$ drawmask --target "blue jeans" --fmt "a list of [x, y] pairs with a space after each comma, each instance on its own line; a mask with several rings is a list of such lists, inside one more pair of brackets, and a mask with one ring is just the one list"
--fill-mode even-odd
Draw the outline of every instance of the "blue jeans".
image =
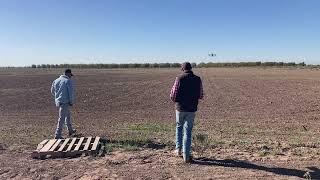
[[59, 117], [55, 133], [55, 137], [57, 138], [61, 138], [62, 130], [64, 124], [66, 124], [67, 128], [69, 132], [69, 134], [72, 133], [73, 130], [71, 120], [71, 114], [69, 108], [69, 104], [61, 104], [59, 107]]
[[176, 150], [182, 151], [184, 160], [188, 159], [190, 158], [191, 150], [191, 146], [192, 132], [193, 124], [195, 116], [195, 112], [180, 112], [176, 110]]

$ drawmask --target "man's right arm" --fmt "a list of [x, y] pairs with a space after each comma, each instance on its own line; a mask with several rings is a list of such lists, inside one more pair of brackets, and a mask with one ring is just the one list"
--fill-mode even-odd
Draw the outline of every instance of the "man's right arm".
[[55, 86], [54, 88], [55, 84], [55, 81], [53, 81], [51, 88], [51, 93], [54, 97], [55, 95]]

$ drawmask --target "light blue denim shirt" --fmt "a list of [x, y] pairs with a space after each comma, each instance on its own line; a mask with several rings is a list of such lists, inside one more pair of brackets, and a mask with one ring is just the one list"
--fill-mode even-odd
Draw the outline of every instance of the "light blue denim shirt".
[[73, 104], [74, 102], [74, 93], [73, 82], [69, 77], [65, 75], [61, 75], [60, 77], [53, 81], [51, 88], [51, 93], [54, 97], [55, 99], [55, 103], [57, 107], [61, 104]]

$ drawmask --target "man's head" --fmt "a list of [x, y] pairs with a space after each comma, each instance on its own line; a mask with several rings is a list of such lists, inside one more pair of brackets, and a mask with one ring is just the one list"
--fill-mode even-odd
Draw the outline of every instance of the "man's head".
[[72, 71], [71, 73], [71, 69], [66, 69], [64, 73], [64, 74], [70, 78], [73, 76]]
[[190, 71], [192, 68], [191, 64], [188, 62], [184, 62], [183, 64], [182, 62], [181, 69], [183, 71]]

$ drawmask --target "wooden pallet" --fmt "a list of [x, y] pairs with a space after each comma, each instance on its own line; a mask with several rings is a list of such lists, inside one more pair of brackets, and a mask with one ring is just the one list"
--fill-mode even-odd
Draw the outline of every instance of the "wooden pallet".
[[37, 150], [32, 153], [31, 156], [33, 158], [39, 158], [43, 159], [48, 157], [48, 156], [56, 158], [57, 157], [71, 157], [83, 154], [93, 154], [91, 155], [97, 154], [99, 145], [100, 137], [79, 137], [81, 138], [76, 138], [56, 139], [44, 140], [39, 144], [38, 145]]

